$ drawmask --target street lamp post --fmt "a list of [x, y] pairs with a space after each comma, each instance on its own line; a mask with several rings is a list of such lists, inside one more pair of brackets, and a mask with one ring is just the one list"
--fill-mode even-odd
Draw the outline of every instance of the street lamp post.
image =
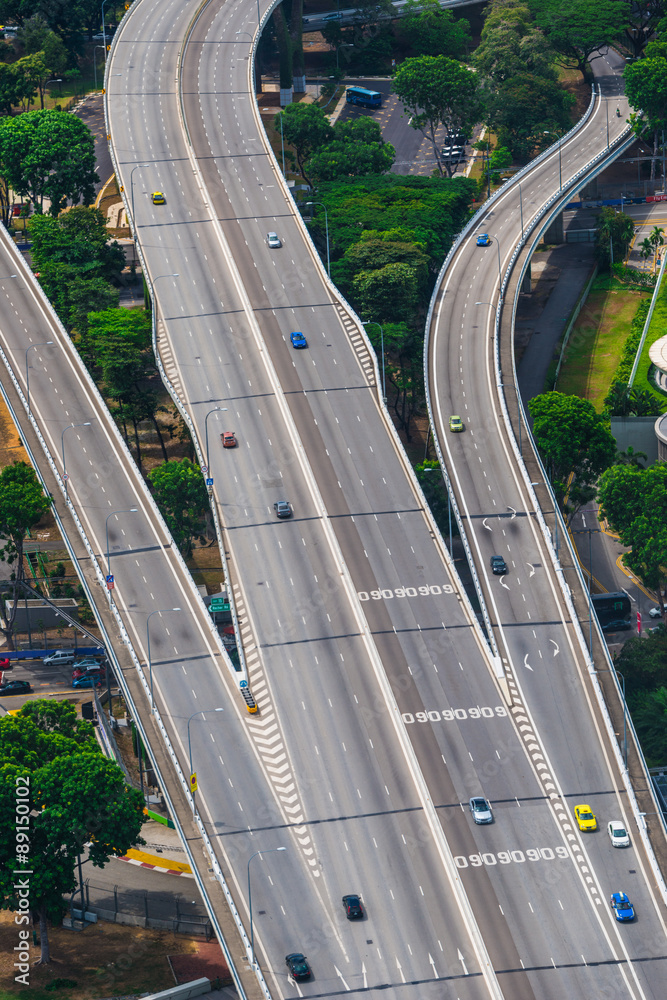
[[327, 242], [327, 270], [330, 278], [330, 249], [329, 242], [328, 219], [328, 213], [326, 207], [323, 202], [308, 201], [305, 205], [310, 206], [319, 205], [324, 208], [325, 214], [326, 244]]
[[524, 231], [523, 213], [522, 194], [522, 190], [521, 183], [519, 180], [518, 183], [520, 199], [520, 212], [522, 235], [523, 239]]
[[136, 169], [143, 168], [147, 167], [147, 164], [137, 164], [132, 167], [130, 176], [131, 198], [132, 222], [132, 228], [134, 234], [135, 232], [135, 207], [134, 203], [133, 182], [133, 175]]
[[208, 432], [208, 419], [211, 413], [218, 411], [227, 411], [228, 408], [224, 407], [216, 407], [207, 412], [205, 419], [205, 442], [206, 458], [207, 474], [210, 474], [209, 449]]
[[500, 250], [499, 239], [496, 235], [495, 239], [497, 248], [498, 259], [499, 277], [499, 296], [502, 292], [502, 276], [501, 265]]
[[64, 439], [65, 434], [68, 430], [80, 427], [91, 425], [91, 421], [69, 425], [64, 428], [61, 437], [61, 448], [63, 468], [63, 478], [65, 485], [66, 498], [68, 501], [68, 478], [66, 470]]
[[103, 0], [101, 7], [102, 15], [103, 40], [104, 45], [105, 57], [105, 64], [106, 62], [106, 40], [105, 19], [104, 8], [108, 0]]
[[[452, 526], [451, 498], [449, 489], [446, 484], [445, 484], [447, 494], [448, 504], [449, 536], [449, 548], [450, 554], [453, 558]], [[431, 468], [422, 470], [426, 473], [437, 471], [440, 469]], [[444, 475], [443, 477], [443, 483], [444, 481]]]
[[[189, 768], [190, 780], [192, 781], [193, 770], [192, 763], [192, 756], [190, 730], [190, 723], [192, 719], [198, 715], [204, 715], [206, 711], [221, 712], [225, 710], [221, 707], [210, 710], [200, 710], [193, 713], [189, 718], [187, 724], [188, 745], [189, 761]], [[193, 816], [195, 815], [195, 797], [196, 789], [192, 789], [191, 794], [192, 794]]]
[[110, 560], [109, 537], [108, 521], [110, 517], [123, 513], [133, 512], [137, 512], [138, 508], [130, 508], [121, 510], [113, 511], [107, 515], [105, 524], [106, 530], [106, 544], [107, 566], [107, 575], [110, 576]]
[[267, 849], [263, 851], [258, 851], [251, 855], [248, 861], [247, 868], [248, 894], [250, 921], [251, 949], [251, 966], [255, 966], [254, 941], [253, 919], [252, 908], [251, 887], [250, 876], [250, 864], [254, 857], [267, 853], [282, 852], [288, 849], [282, 846], [274, 849]]
[[29, 418], [31, 414], [30, 403], [29, 371], [28, 358], [28, 353], [31, 349], [43, 346], [52, 346], [53, 340], [39, 344], [33, 344], [28, 347], [25, 352], [26, 385], [27, 407], [27, 411]]
[[96, 58], [95, 54], [98, 48], [103, 48], [106, 54], [106, 46], [95, 45], [94, 48], [94, 56], [93, 60], [94, 66], [94, 80], [95, 90], [97, 90], [97, 67]]
[[164, 609], [158, 609], [150, 613], [147, 617], [146, 623], [147, 643], [147, 652], [149, 671], [150, 694], [151, 700], [151, 711], [154, 711], [155, 705], [153, 691], [152, 666], [150, 647], [150, 641], [149, 622], [151, 617], [155, 614], [162, 614], [171, 611], [180, 611], [181, 607], [174, 607], [176, 608]]
[[383, 338], [383, 327], [375, 321], [369, 321], [361, 321], [364, 326], [373, 324], [379, 327], [381, 336], [381, 357], [382, 379], [382, 388], [383, 402], [386, 403], [386, 398], [385, 365], [384, 343]]
[[623, 755], [624, 765], [627, 771], [627, 707], [626, 696], [625, 679], [624, 674], [615, 667], [610, 670], [605, 668], [597, 669], [593, 672], [604, 672], [615, 673], [621, 680], [623, 703]]

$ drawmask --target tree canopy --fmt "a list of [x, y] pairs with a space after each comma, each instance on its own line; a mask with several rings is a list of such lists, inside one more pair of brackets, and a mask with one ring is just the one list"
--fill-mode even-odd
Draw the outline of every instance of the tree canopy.
[[309, 173], [317, 180], [332, 180], [346, 176], [365, 176], [369, 174], [381, 174], [389, 171], [395, 159], [395, 151], [393, 146], [383, 140], [379, 123], [366, 115], [358, 118], [335, 123], [332, 140], [319, 147], [308, 159], [307, 166]]
[[202, 526], [208, 510], [208, 496], [200, 468], [192, 463], [189, 459], [185, 458], [178, 462], [167, 462], [151, 470], [147, 475], [157, 504], [177, 545], [186, 554], [190, 553], [193, 536], [202, 532]]
[[50, 202], [49, 213], [56, 217], [68, 201], [91, 203], [94, 198], [94, 185], [99, 179], [95, 171], [94, 139], [88, 126], [75, 115], [55, 110], [40, 110], [0, 119], [0, 173], [18, 195], [30, 198], [38, 212], [42, 212], [45, 199]]
[[626, 0], [568, 0], [566, 13], [563, 8], [562, 0], [529, 0], [530, 7], [534, 12], [538, 25], [544, 29], [553, 47], [575, 62], [585, 78], [589, 76], [588, 61], [593, 54], [619, 38], [628, 22], [629, 12]]
[[552, 391], [534, 397], [528, 403], [533, 423], [533, 431], [536, 442], [544, 461], [557, 499], [565, 514], [570, 515], [595, 497], [595, 485], [601, 473], [613, 463], [616, 453], [616, 442], [607, 427], [603, 417], [598, 414], [590, 402], [577, 396]]
[[623, 556], [623, 561], [642, 581], [645, 586], [657, 593], [664, 612], [664, 608], [667, 585], [667, 463], [657, 463], [645, 469], [629, 464], [615, 465], [607, 470], [599, 481], [598, 498], [610, 525], [618, 534], [623, 545], [630, 547], [631, 551]]
[[612, 263], [619, 263], [623, 261], [627, 253], [635, 228], [632, 218], [623, 212], [616, 212], [613, 207], [603, 207], [597, 217], [595, 251], [598, 261], [608, 269]]
[[[77, 719], [74, 707], [65, 702], [38, 700], [26, 704], [17, 715], [0, 718], [0, 887], [3, 908], [23, 912], [17, 892], [20, 871], [29, 869], [30, 912], [40, 920], [41, 962], [51, 961], [47, 919], [59, 919], [63, 911], [63, 895], [72, 892], [76, 886], [75, 865], [88, 844], [88, 861], [101, 868], [114, 855], [123, 855], [133, 844], [142, 843], [139, 835], [143, 821], [143, 795], [125, 785], [123, 774], [117, 764], [101, 755], [91, 724]], [[21, 823], [17, 826], [17, 801], [25, 805], [20, 815]]]
[[406, 60], [397, 68], [394, 78], [394, 89], [402, 103], [405, 111], [410, 114], [410, 126], [423, 134], [432, 144], [437, 165], [442, 176], [446, 170], [449, 177], [452, 173], [452, 165], [450, 161], [443, 159], [437, 135], [438, 129], [443, 125], [452, 133], [471, 133], [473, 127], [483, 116], [483, 107], [478, 75], [460, 63], [445, 56], [421, 56]]
[[287, 106], [284, 111], [276, 115], [274, 121], [274, 126], [278, 131], [282, 130], [284, 141], [294, 148], [300, 172], [306, 182], [311, 183], [305, 171], [306, 163], [312, 152], [331, 141], [334, 136], [334, 131], [328, 120], [320, 108], [313, 104], [294, 103]]
[[17, 462], [0, 470], [0, 536], [4, 543], [0, 549], [0, 557], [13, 568], [10, 590], [11, 608], [7, 613], [3, 607], [1, 631], [8, 641], [9, 647], [13, 648], [12, 639], [18, 600], [21, 595], [21, 583], [24, 578], [23, 544], [28, 531], [37, 525], [51, 505], [31, 466], [23, 462]]
[[414, 51], [420, 54], [433, 56], [444, 55], [454, 58], [460, 58], [465, 52], [470, 40], [470, 26], [466, 19], [455, 17], [451, 10], [443, 9], [437, 0], [408, 0], [403, 9], [403, 17], [400, 23], [400, 33], [409, 43]]

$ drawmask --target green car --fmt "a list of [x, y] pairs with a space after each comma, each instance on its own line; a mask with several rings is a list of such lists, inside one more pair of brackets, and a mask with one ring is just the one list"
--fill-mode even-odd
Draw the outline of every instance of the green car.
[[460, 416], [456, 415], [452, 415], [449, 419], [449, 428], [451, 432], [462, 432], [464, 429], [464, 425], [462, 420]]

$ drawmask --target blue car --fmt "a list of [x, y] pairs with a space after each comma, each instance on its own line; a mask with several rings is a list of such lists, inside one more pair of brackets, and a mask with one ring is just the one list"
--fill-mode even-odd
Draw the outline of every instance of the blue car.
[[488, 234], [484, 233], [478, 236], [476, 242], [476, 246], [489, 246], [492, 241]]
[[620, 922], [629, 922], [634, 920], [635, 916], [634, 909], [627, 895], [623, 892], [616, 892], [611, 895], [610, 901], [615, 914], [616, 920]]
[[307, 346], [307, 341], [302, 332], [292, 332], [290, 335], [291, 344], [295, 349], [306, 348]]
[[97, 674], [85, 674], [72, 680], [72, 687], [76, 689], [79, 688], [92, 688], [102, 684], [104, 680], [104, 677]]

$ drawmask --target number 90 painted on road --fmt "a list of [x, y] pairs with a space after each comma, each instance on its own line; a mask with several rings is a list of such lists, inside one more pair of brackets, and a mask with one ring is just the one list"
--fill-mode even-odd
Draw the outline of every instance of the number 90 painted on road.
[[459, 869], [474, 867], [492, 866], [499, 864], [523, 863], [527, 861], [554, 860], [555, 858], [566, 859], [570, 856], [566, 847], [559, 846], [554, 849], [548, 848], [533, 849], [506, 851], [500, 851], [495, 854], [491, 853], [473, 854], [467, 857], [463, 856], [454, 856], [454, 862]]
[[441, 585], [425, 585], [417, 587], [401, 587], [393, 589], [388, 588], [373, 590], [369, 592], [363, 591], [358, 591], [358, 599], [363, 602], [370, 600], [388, 600], [395, 598], [426, 596], [437, 596], [443, 594], [451, 595], [455, 593], [453, 586], [446, 584]]
[[487, 706], [477, 707], [462, 708], [425, 711], [421, 711], [414, 713], [403, 713], [402, 718], [405, 724], [447, 721], [487, 718], [506, 717], [508, 712], [502, 705], [494, 708]]

